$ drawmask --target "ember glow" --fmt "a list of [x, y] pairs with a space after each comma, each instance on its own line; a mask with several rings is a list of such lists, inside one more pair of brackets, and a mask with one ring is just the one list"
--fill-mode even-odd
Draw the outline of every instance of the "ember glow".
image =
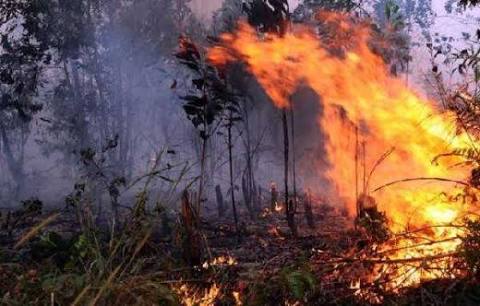
[[218, 256], [220, 257], [213, 258], [213, 259], [209, 261], [205, 261], [202, 265], [203, 268], [206, 269], [210, 267], [221, 266], [232, 266], [237, 264], [237, 263], [236, 259], [230, 256]]
[[[334, 187], [332, 191], [340, 205], [345, 204], [353, 217], [356, 211], [356, 199], [359, 193], [365, 193], [375, 198], [380, 210], [387, 212], [392, 232], [399, 234], [407, 230], [418, 230], [419, 238], [394, 238], [387, 247], [398, 251], [384, 252], [389, 259], [404, 259], [455, 252], [460, 240], [455, 238], [462, 234], [460, 229], [448, 226], [469, 214], [471, 203], [459, 200], [455, 195], [462, 192], [465, 186], [451, 181], [466, 182], [470, 175], [470, 169], [455, 165], [462, 160], [457, 157], [435, 158], [451, 150], [472, 146], [472, 138], [457, 128], [453, 114], [439, 109], [439, 104], [423, 97], [407, 87], [403, 80], [391, 76], [382, 59], [371, 51], [368, 44], [371, 38], [367, 27], [353, 23], [344, 15], [323, 14], [323, 21], [337, 24], [336, 31], [342, 31], [337, 36], [349, 42], [349, 47], [340, 54], [332, 53], [332, 48], [316, 36], [313, 30], [302, 26], [295, 26], [282, 37], [267, 34], [260, 37], [248, 24], [241, 23], [236, 33], [222, 35], [223, 45], [209, 49], [209, 59], [217, 65], [221, 66], [233, 61], [243, 61], [268, 94], [275, 105], [280, 108], [290, 108], [290, 97], [300, 85], [307, 85], [319, 95], [323, 110], [318, 119], [318, 124], [328, 139], [324, 140], [330, 166], [326, 169], [318, 169], [319, 173], [325, 172]], [[408, 279], [398, 280], [397, 286], [408, 285], [423, 280], [443, 276], [441, 270], [449, 264], [448, 260], [437, 264], [435, 271], [421, 269], [401, 271], [400, 275], [408, 275]], [[401, 182], [375, 190], [380, 186], [397, 181]], [[425, 242], [432, 241], [446, 241], [430, 245]], [[361, 168], [356, 174], [355, 167]], [[401, 269], [411, 269], [409, 265]]]
[[217, 297], [220, 293], [220, 287], [215, 283], [208, 288], [204, 290], [200, 290], [196, 291], [191, 288], [185, 284], [184, 284], [177, 288], [172, 288], [181, 298], [183, 304], [187, 306], [193, 306], [197, 305], [202, 306], [206, 306], [213, 305]]

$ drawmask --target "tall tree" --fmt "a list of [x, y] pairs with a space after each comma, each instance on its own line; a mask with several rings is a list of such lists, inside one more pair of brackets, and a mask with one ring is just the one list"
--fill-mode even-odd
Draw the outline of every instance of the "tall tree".
[[[251, 25], [255, 27], [258, 31], [263, 32], [273, 33], [280, 36], [284, 36], [288, 29], [290, 20], [290, 14], [288, 2], [287, 0], [255, 0], [247, 2], [244, 6], [244, 10], [248, 13], [248, 20]], [[282, 108], [282, 120], [284, 135], [284, 167], [285, 209], [287, 222], [289, 226], [293, 236], [297, 236], [297, 227], [295, 221], [295, 201], [291, 201], [289, 195], [289, 165], [290, 161], [289, 156], [289, 138], [287, 114], [287, 108]]]
[[51, 7], [44, 1], [9, 1], [2, 1], [0, 8], [0, 31], [1, 35], [0, 58], [0, 153], [6, 161], [10, 173], [15, 183], [14, 198], [22, 196], [22, 190], [26, 177], [24, 165], [25, 159], [25, 147], [30, 134], [32, 120], [34, 115], [41, 111], [42, 105], [36, 100], [42, 83], [42, 73], [51, 61], [51, 48], [55, 43], [50, 35], [50, 20], [41, 16], [50, 14]]

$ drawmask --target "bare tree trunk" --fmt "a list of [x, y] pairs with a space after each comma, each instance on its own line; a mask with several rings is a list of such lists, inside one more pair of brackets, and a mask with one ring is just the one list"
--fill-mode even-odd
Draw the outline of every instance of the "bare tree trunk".
[[255, 182], [253, 169], [252, 152], [251, 137], [250, 132], [248, 111], [245, 107], [244, 116], [245, 120], [246, 144], [245, 142], [246, 150], [246, 174], [247, 178], [245, 191], [248, 193], [245, 197], [247, 207], [257, 213], [258, 209], [256, 204], [254, 194]]
[[15, 183], [14, 199], [17, 200], [21, 196], [22, 190], [24, 187], [25, 180], [24, 161], [24, 148], [23, 148], [25, 144], [23, 138], [21, 144], [22, 148], [18, 158], [15, 158], [14, 153], [12, 149], [10, 140], [7, 135], [5, 128], [0, 124], [0, 134], [2, 143], [3, 151], [5, 155], [7, 163], [7, 166], [10, 172]]
[[257, 185], [257, 206], [260, 212], [260, 209], [261, 211], [263, 206], [262, 203], [262, 189], [260, 185]]
[[258, 190], [256, 184], [257, 183], [253, 180], [251, 181], [252, 191], [252, 197], [251, 195], [252, 203], [252, 207], [254, 211], [256, 213], [260, 211], [260, 207], [258, 199], [259, 195], [258, 194]]
[[291, 111], [290, 116], [291, 114], [291, 125], [292, 145], [292, 164], [293, 184], [293, 194], [294, 212], [295, 214], [297, 207], [297, 197], [296, 176], [296, 162], [295, 143], [295, 139], [294, 118], [294, 114], [293, 103], [290, 110]]
[[200, 168], [201, 166], [200, 173], [199, 186], [198, 190], [196, 208], [198, 214], [200, 215], [201, 213], [201, 206], [203, 194], [204, 184], [204, 177], [205, 167], [206, 153], [207, 139], [202, 137], [202, 146], [201, 153]]
[[248, 174], [246, 170], [242, 176], [242, 192], [244, 196], [244, 199], [245, 205], [248, 211], [251, 218], [253, 219], [254, 217], [254, 211], [252, 207], [251, 194], [249, 190], [248, 179]]
[[294, 217], [294, 208], [293, 202], [289, 200], [288, 178], [289, 170], [289, 141], [287, 115], [287, 110], [284, 108], [282, 111], [282, 116], [284, 135], [284, 176], [285, 198], [285, 205], [286, 217], [288, 225], [294, 237], [297, 237], [297, 230]]
[[[406, 65], [406, 86], [409, 87], [410, 66], [410, 53], [411, 55], [410, 44], [408, 47], [408, 57]], [[408, 25], [407, 36], [410, 37], [411, 31], [411, 14], [408, 19]]]
[[275, 211], [276, 208], [278, 204], [278, 192], [276, 188], [276, 184], [272, 182], [271, 187], [271, 203], [270, 207], [272, 212]]
[[233, 185], [233, 163], [232, 146], [233, 148], [232, 141], [232, 122], [230, 122], [228, 126], [228, 162], [230, 170], [230, 190], [231, 190], [230, 194], [232, 202], [233, 218], [235, 221], [235, 231], [237, 232], [237, 236], [239, 235], [238, 226], [237, 208], [235, 204], [235, 189]]
[[312, 204], [312, 199], [311, 192], [312, 191], [308, 190], [306, 195], [305, 196], [304, 204], [305, 208], [305, 215], [308, 226], [312, 229], [316, 228], [315, 227], [315, 224], [313, 215]]
[[[229, 172], [230, 180], [231, 196], [231, 200], [234, 219], [236, 232], [239, 236], [238, 220], [236, 208], [235, 197], [235, 191], [233, 179], [233, 165], [232, 146], [233, 148], [232, 141], [232, 135], [231, 131], [232, 127], [232, 121], [230, 120], [230, 122], [228, 125], [228, 141], [229, 163]], [[230, 119], [231, 119], [231, 115], [233, 114], [230, 114]]]
[[220, 185], [217, 185], [215, 188], [216, 195], [217, 207], [218, 216], [220, 217], [224, 217], [225, 213], [225, 206], [223, 196]]
[[[286, 110], [285, 107], [282, 111], [282, 119], [284, 134], [284, 182], [285, 196], [284, 200], [285, 202], [285, 206], [288, 206], [289, 195], [288, 192], [288, 173], [289, 150], [288, 127]], [[287, 219], [288, 217], [288, 209], [286, 209], [287, 215]]]

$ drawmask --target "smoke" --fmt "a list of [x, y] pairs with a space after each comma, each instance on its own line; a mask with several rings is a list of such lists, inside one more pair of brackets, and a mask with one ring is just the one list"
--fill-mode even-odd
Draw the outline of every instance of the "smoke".
[[[44, 85], [35, 99], [45, 105], [44, 110], [35, 117], [24, 147], [25, 189], [17, 199], [12, 199], [12, 191], [15, 187], [5, 159], [0, 155], [0, 206], [15, 204], [18, 200], [35, 196], [56, 207], [63, 203], [63, 198], [81, 177], [80, 151], [88, 146], [100, 153], [107, 142], [119, 135], [118, 146], [106, 153], [106, 167], [118, 169], [118, 175], [127, 176], [131, 181], [150, 171], [160, 152], [165, 151], [160, 163], [173, 167], [164, 173], [169, 178], [178, 178], [184, 166], [188, 168], [185, 183], [193, 180], [198, 173], [199, 138], [183, 111], [180, 96], [190, 93], [192, 73], [179, 65], [172, 55], [180, 32], [185, 32], [201, 43], [210, 24], [212, 15], [224, 2], [195, 0], [189, 4], [198, 19], [184, 11], [182, 17], [166, 13], [168, 1], [144, 1], [113, 9], [95, 36], [102, 68], [98, 70], [103, 76], [102, 95], [97, 91], [88, 91], [99, 85], [87, 56], [71, 59], [54, 67], [48, 67], [43, 74]], [[250, 109], [248, 122], [239, 125], [234, 148], [235, 185], [240, 186], [245, 167], [245, 125], [251, 130], [251, 141], [256, 151], [254, 160], [256, 184], [268, 189], [269, 182], [281, 180], [282, 152], [282, 136], [279, 113], [269, 102], [265, 93], [254, 80], [248, 80], [244, 93]], [[329, 189], [327, 181], [317, 170], [328, 166], [324, 156], [324, 136], [316, 123], [323, 110], [316, 94], [308, 88], [300, 88], [294, 93], [296, 142], [295, 149], [298, 165], [297, 179], [300, 187], [321, 191]], [[227, 190], [226, 149], [224, 135], [214, 135], [210, 143], [208, 183], [211, 191], [217, 183]], [[65, 73], [73, 80], [75, 73], [78, 77], [76, 92], [81, 96], [77, 101], [68, 95], [60, 95], [65, 89]], [[423, 52], [415, 53], [415, 71], [427, 70], [428, 64]], [[158, 179], [155, 186], [157, 198], [170, 183]], [[458, 31], [448, 25], [448, 29], [439, 21], [434, 31]], [[84, 119], [82, 134], [77, 126], [79, 117]], [[291, 0], [290, 5], [292, 11], [300, 2]], [[83, 107], [77, 109], [79, 100]], [[80, 140], [81, 135], [86, 135], [84, 140]]]

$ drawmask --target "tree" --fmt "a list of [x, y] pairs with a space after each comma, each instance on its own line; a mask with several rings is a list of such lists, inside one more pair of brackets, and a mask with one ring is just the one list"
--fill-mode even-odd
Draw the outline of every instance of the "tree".
[[103, 155], [112, 171], [117, 175], [130, 179], [140, 163], [152, 156], [151, 150], [159, 150], [155, 142], [163, 121], [157, 119], [161, 110], [159, 100], [174, 95], [167, 89], [158, 95], [158, 79], [164, 84], [171, 82], [171, 75], [179, 70], [170, 61], [180, 33], [187, 32], [197, 33], [204, 30], [196, 21], [188, 7], [188, 1], [162, 0], [118, 1], [82, 0], [74, 1], [20, 1], [0, 1], [0, 27], [1, 33], [0, 66], [0, 160], [5, 164], [17, 191], [8, 193], [19, 197], [28, 174], [25, 170], [25, 146], [35, 146], [30, 136], [32, 124], [38, 124], [37, 130], [42, 137], [35, 140], [48, 158], [51, 153], [61, 153], [64, 158], [65, 166], [73, 176], [78, 176], [81, 170], [79, 166], [80, 152], [86, 149], [102, 150], [102, 145], [110, 139], [118, 139], [118, 146]]
[[465, 7], [470, 6], [475, 6], [479, 4], [480, 2], [480, 1], [476, 0], [460, 0], [459, 3], [461, 5]]
[[[281, 36], [285, 34], [288, 29], [290, 18], [289, 6], [287, 0], [281, 0], [277, 1], [269, 0], [256, 0], [245, 3], [244, 9], [247, 13], [249, 23], [256, 28], [258, 31], [272, 33]], [[297, 227], [295, 222], [296, 200], [291, 201], [289, 195], [289, 149], [289, 138], [287, 114], [287, 108], [282, 108], [282, 120], [284, 136], [284, 171], [285, 205], [286, 219], [293, 236], [297, 237]]]
[[[171, 57], [179, 35], [183, 30], [189, 31], [194, 22], [185, 1], [161, 0], [146, 0], [130, 2], [83, 0], [70, 5], [71, 9], [64, 9], [62, 15], [57, 18], [60, 28], [68, 29], [68, 36], [79, 43], [70, 47], [71, 52], [59, 54], [54, 60], [61, 68], [58, 74], [59, 81], [53, 90], [51, 102], [47, 105], [51, 115], [43, 148], [47, 152], [60, 151], [70, 163], [77, 160], [79, 152], [86, 148], [101, 149], [99, 144], [103, 143], [108, 139], [118, 138], [118, 147], [106, 156], [119, 175], [131, 178], [135, 169], [134, 164], [146, 155], [151, 146], [150, 138], [155, 138], [162, 122], [155, 117], [158, 113], [158, 94], [153, 94], [157, 89], [157, 80], [152, 80], [152, 76], [169, 82], [167, 62]], [[65, 34], [60, 30], [55, 32], [59, 39]], [[202, 29], [196, 25], [195, 30]], [[138, 137], [139, 133], [146, 137]]]
[[238, 234], [238, 220], [235, 201], [235, 190], [233, 181], [232, 130], [234, 123], [240, 120], [237, 99], [229, 90], [226, 81], [222, 79], [216, 69], [207, 63], [203, 52], [189, 39], [183, 36], [180, 40], [180, 50], [176, 53], [176, 57], [196, 75], [192, 81], [193, 89], [193, 94], [180, 97], [186, 102], [183, 106], [185, 112], [188, 118], [197, 130], [202, 143], [200, 158], [200, 171], [196, 209], [199, 214], [203, 200], [204, 190], [205, 166], [208, 141], [213, 134], [217, 132], [219, 126], [222, 125], [227, 129], [227, 141], [229, 157], [229, 163], [230, 189], [234, 218]]
[[314, 19], [315, 14], [320, 10], [331, 11], [337, 11], [351, 12], [356, 9], [361, 8], [361, 1], [347, 0], [337, 0], [333, 1], [329, 0], [303, 0], [298, 6], [293, 13], [292, 18], [295, 22], [303, 22], [308, 21]]
[[238, 24], [239, 19], [243, 16], [244, 11], [242, 1], [234, 0], [225, 0], [222, 5], [222, 6], [218, 11], [214, 12], [212, 25], [214, 34], [229, 32], [233, 32], [236, 28]]
[[240, 112], [239, 107], [238, 100], [233, 97], [233, 95], [231, 99], [228, 94], [225, 102], [227, 114], [223, 119], [224, 123], [224, 126], [227, 130], [227, 139], [229, 166], [229, 170], [230, 188], [232, 208], [234, 217], [235, 224], [237, 235], [239, 235], [238, 219], [236, 206], [235, 195], [234, 177], [233, 168], [233, 154], [232, 152], [233, 148], [232, 133], [232, 129], [235, 123], [242, 120], [242, 117], [240, 117]]
[[46, 65], [50, 64], [52, 56], [50, 50], [54, 43], [49, 34], [49, 20], [39, 17], [43, 14], [49, 14], [49, 7], [42, 1], [3, 1], [0, 7], [1, 52], [0, 57], [0, 150], [4, 157], [11, 175], [15, 183], [14, 198], [21, 197], [26, 175], [24, 167], [25, 146], [29, 137], [33, 116], [42, 110], [42, 105], [35, 100], [42, 82], [41, 77]]
[[[241, 136], [245, 151], [245, 160], [246, 164], [242, 176], [242, 189], [245, 205], [251, 217], [254, 218], [258, 208], [257, 187], [254, 171], [254, 160], [256, 152], [254, 141], [255, 136], [252, 130], [250, 116], [252, 111], [254, 111], [255, 105], [247, 92], [251, 91], [251, 85], [249, 82], [252, 78], [241, 65], [234, 65], [229, 67], [225, 74], [229, 75], [229, 85], [237, 92], [241, 92], [240, 103], [240, 110], [243, 123], [241, 129], [238, 133]], [[241, 1], [231, 0], [226, 0], [221, 7], [214, 15], [214, 34], [230, 32], [234, 32], [237, 28], [239, 20], [245, 14], [244, 6]]]

